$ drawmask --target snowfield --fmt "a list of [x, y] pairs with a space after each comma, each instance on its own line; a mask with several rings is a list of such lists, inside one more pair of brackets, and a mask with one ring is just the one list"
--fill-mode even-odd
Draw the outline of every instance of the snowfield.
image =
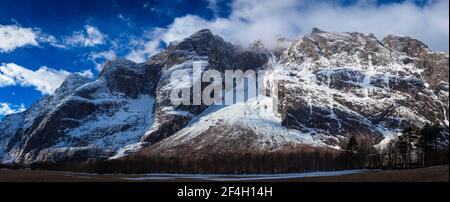
[[260, 96], [260, 97], [228, 106], [222, 106], [216, 105], [210, 107], [198, 116], [193, 118], [191, 122], [183, 129], [170, 138], [170, 144], [177, 144], [186, 142], [205, 132], [209, 128], [222, 124], [230, 126], [236, 125], [252, 131], [260, 137], [257, 141], [261, 142], [261, 147], [286, 144], [290, 143], [299, 144], [305, 144], [317, 146], [327, 146], [319, 141], [314, 140], [310, 134], [301, 132], [296, 130], [289, 130], [281, 125], [281, 119], [274, 114], [272, 98]]

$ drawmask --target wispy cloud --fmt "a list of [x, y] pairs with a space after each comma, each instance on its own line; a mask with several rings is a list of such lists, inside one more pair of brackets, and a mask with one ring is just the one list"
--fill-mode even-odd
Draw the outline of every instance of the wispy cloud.
[[90, 25], [86, 25], [83, 30], [73, 32], [72, 35], [60, 37], [56, 37], [52, 35], [44, 33], [38, 28], [25, 28], [20, 26], [20, 23], [15, 25], [0, 25], [0, 53], [8, 53], [13, 51], [18, 48], [28, 46], [33, 46], [38, 47], [42, 44], [47, 44], [59, 48], [66, 48], [79, 46], [84, 47], [92, 47], [103, 44], [106, 42], [107, 35], [103, 33], [97, 28]]
[[86, 25], [83, 30], [74, 32], [72, 35], [65, 38], [64, 43], [69, 46], [76, 46], [91, 47], [105, 43], [106, 35], [99, 30], [99, 29], [95, 27], [90, 25]]
[[156, 28], [152, 30], [144, 33], [144, 35], [141, 39], [131, 38], [129, 42], [129, 46], [132, 47], [130, 52], [126, 55], [126, 59], [128, 59], [138, 63], [143, 62], [150, 57], [155, 54], [159, 53], [161, 50], [161, 39], [162, 35], [166, 32], [166, 29]]
[[[67, 76], [71, 74], [71, 73], [64, 70], [57, 70], [43, 66], [38, 69], [34, 71], [21, 66], [14, 63], [9, 63], [5, 64], [0, 64], [0, 87], [11, 86], [30, 86], [34, 87], [43, 94], [52, 94], [62, 83]], [[85, 71], [80, 72], [76, 73], [88, 77], [92, 77], [93, 75], [89, 69]]]
[[55, 36], [48, 34], [44, 33], [38, 28], [28, 28], [22, 27], [17, 21], [15, 25], [0, 25], [0, 53], [8, 53], [12, 52], [18, 48], [22, 47], [31, 46], [39, 47], [43, 44], [47, 44], [56, 47], [61, 48], [65, 48], [65, 46], [57, 40]]
[[148, 58], [153, 55], [156, 54], [161, 51], [160, 44], [161, 43], [157, 40], [151, 40], [147, 42], [142, 42], [143, 45], [139, 45], [138, 48], [135, 49], [126, 55], [126, 59], [139, 63], [143, 62]]
[[133, 27], [134, 25], [134, 23], [130, 16], [126, 14], [118, 14], [117, 17], [120, 21], [124, 22], [128, 27]]

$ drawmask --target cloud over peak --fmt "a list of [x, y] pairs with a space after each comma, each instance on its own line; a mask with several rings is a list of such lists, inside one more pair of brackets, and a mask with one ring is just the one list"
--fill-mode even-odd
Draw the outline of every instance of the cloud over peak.
[[[152, 45], [160, 41], [167, 44], [172, 41], [183, 39], [198, 30], [206, 28], [232, 42], [246, 47], [256, 40], [260, 40], [268, 47], [274, 46], [279, 36], [290, 38], [296, 38], [303, 35], [308, 35], [315, 26], [327, 31], [350, 32], [354, 31], [374, 34], [380, 39], [390, 34], [408, 35], [424, 42], [436, 51], [448, 51], [449, 35], [449, 2], [445, 0], [438, 0], [430, 1], [422, 6], [413, 3], [409, 1], [379, 5], [374, 1], [359, 1], [351, 5], [345, 5], [339, 4], [334, 1], [315, 1], [307, 0], [303, 1], [291, 0], [276, 1], [268, 0], [234, 0], [231, 4], [231, 13], [226, 17], [215, 17], [211, 19], [207, 19], [191, 14], [176, 18], [170, 25], [158, 28], [158, 34], [152, 37], [152, 41], [148, 42], [147, 48], [140, 48], [141, 56], [150, 55], [156, 52]], [[209, 0], [209, 7], [213, 12], [217, 12], [217, 0]], [[138, 57], [140, 61], [143, 57]], [[135, 55], [132, 51], [131, 55]]]

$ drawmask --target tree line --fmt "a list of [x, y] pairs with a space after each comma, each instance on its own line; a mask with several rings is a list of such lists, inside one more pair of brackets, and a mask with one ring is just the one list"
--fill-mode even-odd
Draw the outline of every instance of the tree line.
[[401, 136], [393, 139], [380, 149], [376, 147], [376, 142], [373, 138], [366, 136], [351, 136], [342, 143], [340, 150], [321, 147], [317, 148], [301, 148], [291, 151], [260, 153], [233, 153], [209, 156], [199, 159], [179, 158], [175, 157], [169, 158], [154, 156], [131, 155], [120, 159], [110, 160], [95, 160], [80, 162], [46, 162], [30, 164], [31, 169], [54, 170], [81, 172], [108, 173], [230, 173], [234, 174], [245, 173], [283, 173], [317, 171], [331, 171], [348, 169], [369, 168], [397, 169], [448, 164], [448, 129], [437, 125], [427, 125], [422, 128], [407, 127]]
[[108, 173], [210, 173], [225, 173], [229, 174], [252, 173], [278, 173], [301, 172], [321, 170], [341, 170], [346, 168], [344, 160], [339, 153], [329, 149], [323, 149], [305, 150], [301, 149], [294, 152], [253, 153], [240, 154], [234, 153], [210, 156], [200, 159], [178, 158], [166, 158], [158, 156], [151, 156], [133, 155], [118, 159], [103, 161], [71, 162], [65, 162], [53, 163], [49, 162], [35, 163], [31, 165], [31, 169], [55, 170], [83, 172]]
[[373, 156], [378, 164], [377, 167], [400, 168], [423, 167], [435, 165], [448, 164], [449, 160], [448, 132], [448, 128], [445, 128], [439, 125], [435, 125], [427, 124], [422, 128], [408, 127], [404, 129], [403, 134], [396, 139], [388, 143], [378, 154]]

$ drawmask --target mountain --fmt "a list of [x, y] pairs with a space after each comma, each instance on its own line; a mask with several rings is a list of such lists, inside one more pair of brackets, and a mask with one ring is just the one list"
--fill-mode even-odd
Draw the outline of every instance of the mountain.
[[[304, 147], [323, 147], [337, 149], [346, 138], [355, 135], [371, 138], [382, 146], [409, 125], [423, 126], [427, 123], [437, 123], [449, 129], [448, 99], [449, 95], [448, 87], [449, 77], [448, 53], [433, 52], [423, 43], [412, 38], [390, 35], [379, 41], [373, 34], [326, 32], [315, 28], [310, 35], [294, 40], [280, 38], [278, 47], [271, 49], [265, 48], [263, 43], [257, 41], [247, 48], [240, 47], [227, 42], [207, 30], [200, 30], [184, 40], [170, 43], [164, 51], [139, 64], [121, 59], [106, 62], [98, 78], [92, 80], [76, 74], [69, 76], [53, 95], [43, 97], [24, 112], [5, 116], [0, 125], [0, 160], [4, 162], [28, 163], [54, 161], [119, 158], [131, 153], [153, 155], [201, 158], [205, 156], [225, 153], [266, 152], [288, 150]], [[203, 70], [216, 70], [220, 72], [227, 70], [266, 70], [264, 83], [279, 94], [277, 98], [261, 97], [228, 106], [185, 105], [173, 106], [170, 100], [170, 92], [181, 83], [177, 80], [170, 80], [171, 73], [178, 70], [187, 70], [192, 74], [193, 63], [198, 61], [205, 63]], [[442, 142], [448, 145], [448, 131]], [[279, 85], [275, 89], [275, 79]]]

